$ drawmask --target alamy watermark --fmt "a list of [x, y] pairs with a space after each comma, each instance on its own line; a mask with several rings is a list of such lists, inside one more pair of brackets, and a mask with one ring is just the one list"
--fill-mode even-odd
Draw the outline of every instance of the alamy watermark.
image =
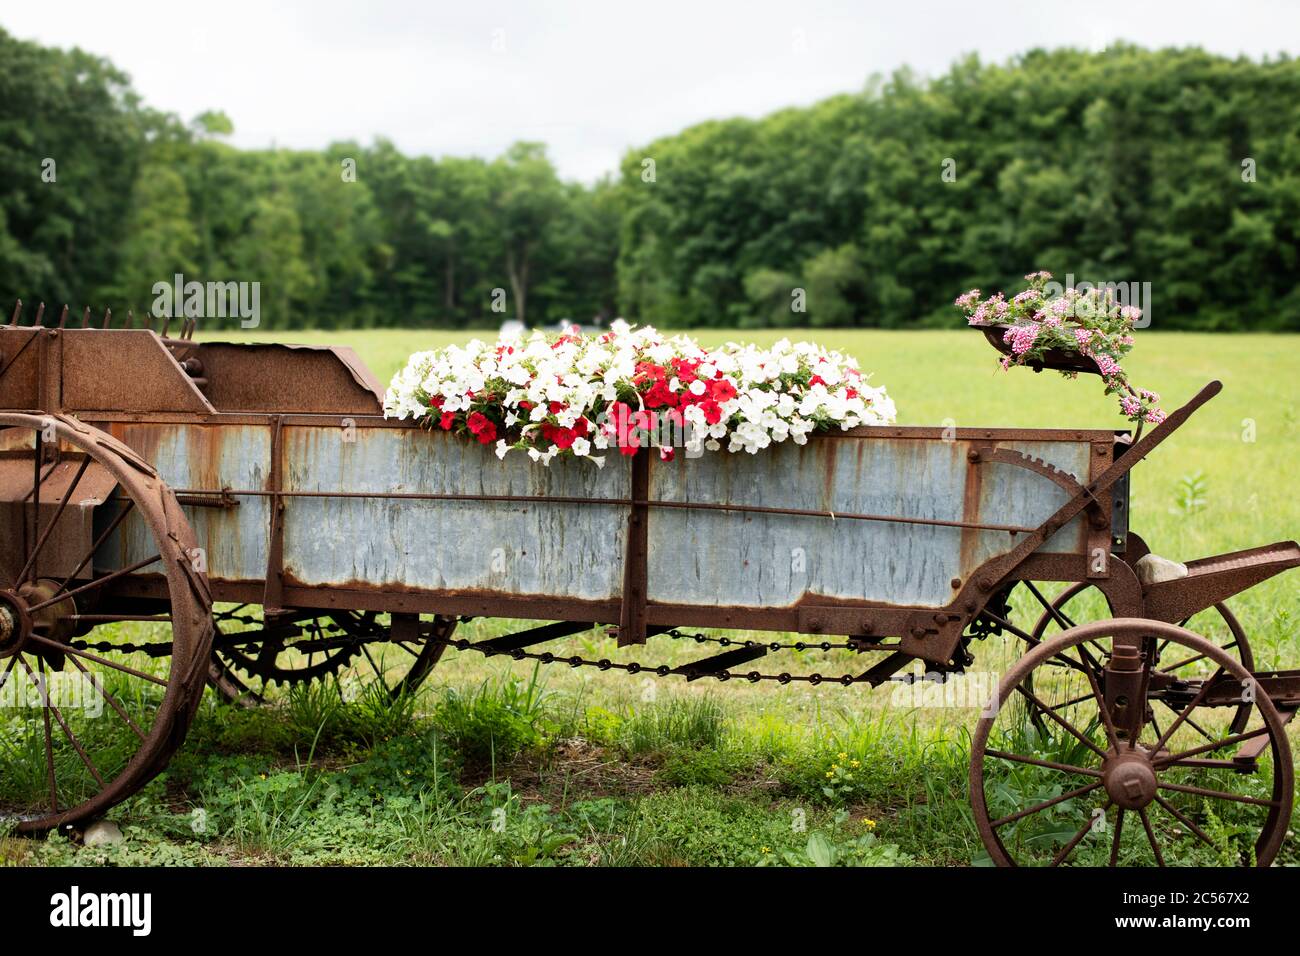
[[151, 287], [155, 298], [152, 305], [152, 314], [155, 318], [178, 317], [195, 318], [239, 318], [241, 328], [256, 328], [260, 323], [260, 282], [210, 281], [205, 283], [194, 280], [186, 281], [182, 273], [176, 273], [171, 282], [159, 281]]
[[60, 712], [79, 711], [92, 718], [101, 717], [104, 711], [104, 692], [96, 684], [97, 678], [86, 673], [58, 672], [46, 675], [36, 674], [25, 680], [17, 679], [17, 675], [11, 671], [10, 677], [0, 688], [0, 709], [21, 708], [43, 708], [49, 705], [59, 708]]
[[1047, 298], [1054, 298], [1071, 289], [1085, 297], [1077, 300], [1074, 307], [1078, 314], [1086, 314], [1093, 304], [1087, 297], [1089, 293], [1095, 290], [1103, 301], [1108, 298], [1117, 305], [1139, 309], [1142, 313], [1133, 323], [1134, 328], [1148, 328], [1152, 323], [1152, 291], [1150, 282], [1125, 281], [1117, 282], [1077, 282], [1073, 273], [1067, 273], [1063, 283], [1055, 280], [1048, 281], [1042, 290]]

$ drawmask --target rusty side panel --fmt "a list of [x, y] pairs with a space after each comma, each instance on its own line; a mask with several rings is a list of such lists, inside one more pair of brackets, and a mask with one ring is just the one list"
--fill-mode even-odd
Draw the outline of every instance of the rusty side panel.
[[62, 349], [62, 406], [69, 409], [112, 409], [143, 412], [174, 411], [178, 412], [211, 413], [216, 411], [154, 333], [144, 329], [113, 329], [109, 330], [64, 330], [58, 338]]
[[197, 343], [187, 352], [201, 363], [206, 381], [205, 393], [212, 405], [223, 411], [248, 411], [273, 413], [324, 412], [341, 414], [372, 415], [382, 413], [382, 387], [350, 348], [323, 346], [318, 347], [263, 344]]
[[[351, 585], [378, 590], [420, 589], [460, 594], [480, 592], [560, 597], [584, 601], [609, 600], [621, 594], [626, 520], [626, 508], [543, 502], [492, 502], [285, 497], [284, 541], [285, 582], [320, 587]], [[517, 454], [498, 461], [491, 449], [450, 434], [416, 429], [346, 429], [286, 425], [284, 431], [284, 490], [538, 495], [626, 499], [629, 493], [627, 469], [612, 463], [603, 470], [585, 462], [558, 462], [546, 469]]]
[[[650, 599], [662, 603], [756, 607], [783, 607], [829, 599], [912, 606], [945, 606], [972, 572], [991, 557], [1008, 552], [1019, 539], [1004, 531], [795, 516], [652, 509], [650, 529]], [[920, 441], [879, 437], [772, 446], [758, 455], [717, 454], [653, 468], [651, 499], [719, 502], [1007, 525], [1037, 525], [1068, 500], [1064, 489], [1024, 469], [997, 464], [972, 464], [967, 457], [974, 441]], [[1087, 465], [1087, 442], [1001, 442], [1076, 473]], [[1044, 546], [1043, 551], [1078, 553], [1083, 545], [1078, 521], [1066, 526]]]
[[[264, 489], [270, 472], [270, 432], [267, 426], [239, 424], [195, 424], [111, 422], [102, 426], [155, 466], [163, 480], [174, 489]], [[240, 497], [232, 507], [193, 505], [184, 508], [199, 544], [205, 551], [210, 579], [228, 581], [260, 581], [265, 575], [271, 500], [264, 497]], [[105, 544], [105, 549], [117, 549], [113, 559], [129, 563], [146, 555], [149, 544], [143, 523], [128, 519], [119, 535]]]
[[[102, 465], [92, 461], [80, 478], [64, 512], [52, 534], [41, 548], [37, 571], [40, 577], [63, 577], [70, 574], [94, 542], [93, 527], [95, 509], [113, 496], [118, 483]], [[22, 556], [29, 553], [40, 532], [34, 524], [31, 501], [34, 479], [31, 446], [28, 442], [27, 457], [0, 457], [0, 536], [15, 546], [0, 550], [0, 565], [8, 580], [12, 581], [20, 568]], [[85, 458], [82, 453], [64, 453], [58, 462], [47, 465], [42, 483], [39, 514], [40, 530], [47, 527]]]
[[41, 405], [38, 396], [41, 357], [37, 331], [31, 328], [12, 328], [6, 327], [0, 330], [0, 407], [11, 409], [36, 409]]
[[[313, 492], [550, 496], [627, 502], [633, 494], [625, 461], [615, 454], [603, 470], [587, 462], [560, 459], [546, 469], [517, 454], [500, 462], [490, 449], [451, 435], [423, 430], [287, 424], [283, 434], [284, 583], [291, 588], [340, 588], [472, 598], [506, 596], [589, 602], [617, 601], [623, 593], [627, 534], [627, 504], [303, 496]], [[647, 600], [652, 604], [744, 608], [786, 608], [835, 600], [912, 607], [946, 606], [977, 567], [1011, 549], [1019, 538], [1002, 530], [746, 512], [649, 508]], [[1067, 490], [1030, 470], [995, 461], [971, 462], [969, 455], [990, 442], [901, 439], [875, 432], [862, 437], [776, 446], [759, 455], [721, 453], [653, 465], [648, 499], [868, 514], [984, 524], [1035, 526], [1067, 500]], [[164, 479], [177, 489], [266, 489], [271, 472], [270, 424], [194, 424], [116, 421], [107, 427], [158, 468]], [[265, 577], [272, 498], [246, 494], [235, 507], [187, 507], [214, 582], [260, 581]], [[1029, 454], [1073, 475], [1087, 474], [1089, 442], [1000, 439], [996, 444]], [[1044, 554], [1083, 554], [1082, 519], [1075, 519], [1042, 546]], [[118, 560], [138, 559], [142, 536]]]

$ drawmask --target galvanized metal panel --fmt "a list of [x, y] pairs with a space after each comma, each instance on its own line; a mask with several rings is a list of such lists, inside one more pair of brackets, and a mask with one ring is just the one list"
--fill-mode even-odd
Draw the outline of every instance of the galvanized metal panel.
[[[284, 570], [286, 583], [317, 587], [514, 595], [590, 601], [617, 600], [622, 593], [627, 507], [570, 503], [300, 497], [284, 497]], [[702, 510], [650, 509], [648, 600], [701, 606], [788, 607], [806, 600], [848, 600], [923, 607], [945, 605], [976, 567], [1014, 547], [1017, 538], [1007, 532], [857, 520]], [[893, 437], [882, 433], [774, 446], [757, 455], [717, 453], [652, 465], [650, 499], [806, 509], [1036, 527], [1068, 500], [1066, 490], [1037, 473], [1002, 462], [969, 462], [973, 442]], [[409, 428], [341, 428], [294, 424], [282, 430], [284, 492], [411, 493], [629, 499], [629, 462], [613, 453], [603, 471], [589, 462], [561, 459], [544, 468], [516, 453], [498, 461], [492, 449], [446, 433]], [[271, 430], [264, 425], [128, 424], [114, 428], [176, 488], [266, 488], [270, 473]], [[267, 497], [247, 496], [233, 509], [187, 508], [214, 580], [257, 581], [265, 575], [271, 502]], [[1086, 480], [1091, 447], [1088, 441], [996, 441]], [[1044, 552], [1083, 553], [1086, 539], [1081, 517], [1046, 542]], [[142, 526], [126, 522], [127, 562], [149, 553]]]
[[[513, 503], [431, 500], [290, 497], [286, 499], [284, 552], [286, 581], [319, 586], [354, 584], [365, 587], [465, 592], [484, 591], [593, 600], [616, 598], [620, 594], [626, 508], [555, 503]], [[587, 462], [562, 461], [545, 468], [516, 453], [498, 461], [492, 449], [446, 433], [406, 429], [357, 429], [351, 437], [341, 429], [296, 426], [284, 428], [284, 490], [626, 498], [629, 492], [626, 462], [614, 461], [604, 471]]]
[[[266, 426], [231, 424], [128, 423], [114, 426], [114, 433], [155, 467], [162, 479], [175, 489], [265, 489], [270, 471], [270, 431]], [[265, 497], [245, 496], [233, 508], [189, 507], [185, 509], [200, 548], [205, 549], [209, 576], [215, 580], [256, 581], [265, 578], [271, 502]], [[126, 563], [146, 557], [155, 547], [142, 521], [132, 515], [103, 547], [106, 556], [113, 553]]]
[[[1007, 532], [815, 517], [652, 509], [649, 538], [649, 600], [706, 606], [787, 607], [807, 598], [862, 600], [899, 605], [942, 606], [954, 597], [953, 578], [964, 580], [975, 567], [1015, 546], [1017, 539]], [[721, 453], [654, 467], [650, 497], [692, 502], [711, 502], [1025, 526], [1039, 524], [1068, 500], [1064, 489], [1032, 471], [1000, 463], [971, 464], [967, 458], [971, 443], [870, 437], [775, 445], [756, 455]], [[1066, 442], [1001, 442], [1086, 478], [1089, 444]], [[1078, 552], [1083, 548], [1082, 526], [1077, 520], [1053, 537], [1043, 550]], [[978, 505], [975, 510], [966, 503], [968, 494]]]

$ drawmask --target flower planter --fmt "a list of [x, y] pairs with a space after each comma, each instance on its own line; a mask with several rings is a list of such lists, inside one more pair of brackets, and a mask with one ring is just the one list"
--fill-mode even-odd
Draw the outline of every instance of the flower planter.
[[[1100, 375], [1100, 370], [1093, 359], [1080, 353], [1057, 349], [1049, 349], [1044, 352], [1041, 359], [1028, 360], [1023, 364], [1039, 373], [1045, 368], [1066, 372], [1093, 374]], [[1010, 345], [1005, 341], [1005, 333], [1011, 326], [1003, 324], [972, 326], [981, 330], [990, 344], [1002, 354], [1011, 357], [1012, 353]]]

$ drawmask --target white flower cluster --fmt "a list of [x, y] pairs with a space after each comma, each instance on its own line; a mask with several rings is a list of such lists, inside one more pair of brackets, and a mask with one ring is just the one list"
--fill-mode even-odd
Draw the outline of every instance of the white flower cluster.
[[646, 445], [659, 447], [664, 458], [676, 444], [694, 453], [703, 449], [753, 452], [789, 438], [802, 445], [812, 431], [893, 423], [896, 409], [884, 389], [869, 386], [853, 358], [810, 344], [782, 340], [768, 349], [733, 343], [707, 350], [686, 336], [663, 337], [652, 327], [633, 328], [619, 319], [602, 335], [505, 337], [492, 346], [481, 341], [413, 355], [393, 379], [384, 402], [387, 417], [423, 419], [430, 427], [467, 433], [483, 444], [495, 443], [499, 457], [518, 447], [543, 464], [566, 452], [600, 461], [599, 452], [614, 448], [627, 455]]

